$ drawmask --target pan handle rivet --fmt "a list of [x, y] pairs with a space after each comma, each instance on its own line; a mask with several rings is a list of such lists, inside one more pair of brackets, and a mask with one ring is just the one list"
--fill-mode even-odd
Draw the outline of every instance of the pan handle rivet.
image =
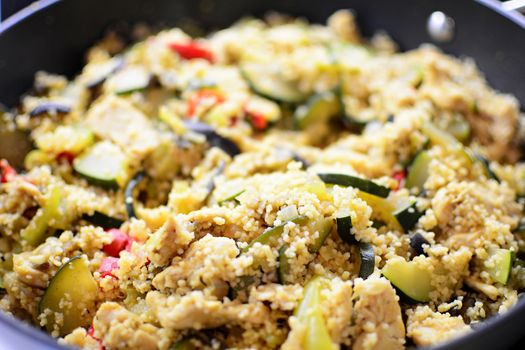
[[454, 36], [455, 24], [454, 20], [441, 11], [434, 11], [429, 17], [427, 21], [427, 30], [430, 36], [434, 41], [439, 42], [448, 42], [452, 40]]

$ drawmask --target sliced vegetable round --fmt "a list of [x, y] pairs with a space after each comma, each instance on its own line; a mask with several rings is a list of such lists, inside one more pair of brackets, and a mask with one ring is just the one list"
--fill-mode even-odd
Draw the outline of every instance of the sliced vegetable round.
[[382, 274], [403, 294], [402, 296], [407, 297], [408, 301], [421, 302], [427, 302], [431, 300], [429, 295], [432, 290], [430, 273], [426, 270], [422, 269], [413, 262], [408, 262], [400, 257], [394, 257], [387, 261], [382, 270]]
[[135, 200], [133, 195], [135, 188], [146, 178], [146, 172], [141, 171], [136, 174], [132, 178], [127, 185], [125, 189], [125, 205], [128, 217], [128, 219], [136, 218], [137, 217], [134, 204]]
[[412, 248], [416, 255], [426, 255], [423, 245], [430, 245], [430, 244], [420, 233], [416, 233], [412, 235], [411, 234], [409, 243], [411, 248]]
[[450, 151], [455, 153], [464, 160], [465, 164], [473, 164], [473, 158], [471, 154], [464, 148], [462, 144], [451, 135], [445, 131], [440, 129], [431, 122], [424, 122], [421, 128], [422, 132], [427, 136], [432, 144], [440, 146]]
[[71, 106], [67, 105], [56, 102], [44, 102], [39, 105], [29, 112], [30, 117], [34, 117], [39, 116], [46, 114], [51, 115], [62, 114], [66, 114], [71, 112]]
[[96, 211], [91, 215], [83, 214], [82, 219], [91, 223], [104, 229], [118, 228], [125, 222], [122, 220], [117, 218], [111, 217], [105, 214], [98, 211]]
[[317, 253], [320, 249], [331, 232], [333, 227], [334, 220], [331, 218], [323, 218], [318, 220], [310, 222], [308, 226], [308, 229], [311, 234], [315, 234], [317, 232], [318, 236], [315, 240], [313, 245], [308, 249], [310, 253]]
[[85, 178], [92, 184], [107, 188], [117, 188], [124, 182], [127, 175], [128, 165], [126, 157], [119, 147], [109, 142], [99, 142], [75, 159], [73, 165], [74, 170]]
[[246, 252], [256, 243], [265, 244], [269, 244], [273, 239], [277, 238], [281, 235], [284, 230], [284, 226], [290, 222], [297, 224], [302, 225], [306, 223], [308, 219], [303, 216], [298, 216], [280, 225], [267, 229], [257, 237], [244, 248], [240, 252]]
[[510, 274], [512, 268], [513, 260], [513, 256], [512, 252], [508, 249], [495, 249], [490, 252], [488, 262], [486, 262], [490, 265], [486, 267], [486, 270], [494, 281], [503, 284], [507, 284]]
[[489, 160], [483, 156], [479, 154], [474, 154], [474, 156], [483, 166], [487, 178], [496, 180], [498, 183], [501, 182], [498, 176], [491, 169]]
[[286, 250], [289, 248], [285, 245], [279, 249], [279, 268], [278, 273], [279, 283], [282, 284], [286, 284], [288, 283], [288, 279], [290, 272], [290, 266], [288, 258], [286, 255]]
[[[86, 314], [86, 310], [91, 310], [97, 298], [98, 292], [98, 286], [89, 269], [86, 260], [79, 255], [66, 262], [55, 274], [45, 292], [39, 304], [39, 313], [45, 315], [46, 325], [47, 332], [52, 332], [57, 325], [61, 337], [72, 332], [75, 328], [88, 326], [90, 321], [90, 316]], [[58, 322], [57, 315], [60, 315], [61, 321]]]
[[237, 156], [240, 152], [239, 147], [231, 140], [221, 135], [215, 131], [212, 127], [207, 124], [199, 122], [191, 121], [185, 121], [184, 123], [188, 130], [204, 135], [206, 139], [210, 146], [219, 148], [232, 157]]
[[143, 91], [150, 85], [151, 77], [150, 73], [141, 67], [130, 66], [120, 70], [107, 80], [106, 85], [108, 90], [117, 94], [118, 95], [124, 95], [139, 91]]
[[300, 92], [294, 84], [283, 79], [281, 72], [270, 65], [261, 63], [246, 63], [241, 66], [241, 73], [248, 83], [251, 89], [256, 93], [262, 96], [278, 102], [290, 103], [295, 104], [300, 103], [305, 100], [306, 96]]
[[421, 193], [424, 189], [424, 185], [427, 180], [429, 176], [429, 166], [432, 159], [427, 151], [420, 151], [416, 156], [413, 161], [408, 172], [407, 179], [406, 177], [405, 187], [409, 189], [413, 188], [417, 188]]
[[394, 215], [401, 226], [406, 232], [412, 230], [419, 220], [424, 214], [424, 212], [420, 212], [417, 208], [416, 201], [412, 201], [405, 205], [394, 212]]
[[321, 291], [325, 288], [325, 284], [330, 282], [325, 278], [317, 276], [311, 279], [304, 287], [304, 297], [296, 309], [295, 314], [299, 322], [305, 326], [305, 330], [302, 334], [302, 348], [306, 350], [334, 350], [335, 348], [328, 331], [321, 307]]
[[359, 277], [365, 279], [373, 273], [375, 265], [375, 255], [373, 245], [369, 243], [359, 242], [359, 252], [360, 250], [359, 259], [360, 262], [359, 267]]
[[241, 190], [224, 198], [219, 200], [216, 202], [220, 205], [223, 205], [224, 203], [231, 202], [233, 201], [238, 203], [237, 197], [246, 191], [243, 189]]
[[337, 232], [339, 236], [344, 242], [349, 244], [353, 244], [357, 243], [357, 241], [355, 237], [351, 232], [352, 226], [351, 216], [350, 215], [346, 215], [346, 216], [336, 218], [337, 228]]
[[326, 123], [331, 118], [339, 114], [341, 109], [340, 103], [335, 94], [331, 92], [315, 95], [309, 98], [305, 104], [298, 107], [295, 112], [294, 117], [294, 123], [297, 129], [303, 130], [319, 123]]
[[388, 197], [390, 190], [389, 188], [378, 184], [373, 181], [365, 179], [355, 176], [345, 174], [331, 173], [319, 173], [318, 175], [325, 183], [330, 184], [339, 185], [347, 187], [353, 187], [358, 189], [362, 191], [376, 196], [384, 198]]
[[61, 221], [60, 205], [62, 198], [62, 192], [58, 186], [53, 186], [51, 189], [43, 207], [39, 209], [26, 228], [20, 232], [22, 240], [31, 246], [38, 246], [46, 237], [50, 222]]

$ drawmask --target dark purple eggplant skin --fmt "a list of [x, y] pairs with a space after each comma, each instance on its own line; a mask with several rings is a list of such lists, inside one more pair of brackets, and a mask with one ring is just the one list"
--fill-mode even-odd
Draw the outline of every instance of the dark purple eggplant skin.
[[99, 77], [99, 78], [92, 81], [87, 82], [85, 85], [86, 88], [91, 89], [95, 89], [101, 86], [107, 79], [111, 75], [115, 73], [121, 69], [125, 66], [125, 61], [122, 57], [118, 56], [117, 56], [112, 59], [116, 59], [115, 67], [110, 71], [107, 75]]
[[29, 117], [34, 117], [41, 116], [46, 114], [50, 115], [59, 114], [66, 114], [71, 112], [71, 107], [67, 105], [55, 102], [44, 102], [39, 105], [29, 112]]
[[190, 130], [197, 133], [204, 135], [208, 143], [212, 147], [217, 147], [221, 149], [226, 153], [232, 157], [232, 158], [241, 153], [240, 149], [235, 142], [223, 136], [216, 132], [214, 128], [207, 124], [201, 122], [189, 121], [185, 121], [185, 126]]

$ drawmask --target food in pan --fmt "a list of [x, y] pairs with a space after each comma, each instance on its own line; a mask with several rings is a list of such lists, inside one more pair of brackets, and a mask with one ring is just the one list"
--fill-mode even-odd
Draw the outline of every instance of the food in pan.
[[519, 104], [514, 97], [492, 90], [471, 60], [449, 57], [430, 45], [401, 54], [387, 34], [380, 33], [368, 40], [361, 37], [350, 10], [335, 12], [324, 26], [274, 14], [265, 20], [247, 19], [203, 38], [192, 38], [180, 29], [165, 30], [127, 47], [112, 34], [89, 50], [82, 73], [72, 79], [39, 72], [32, 90], [13, 113], [17, 128], [29, 131], [35, 147], [25, 158], [25, 169], [17, 171], [2, 159], [0, 197], [1, 309], [48, 331], [62, 343], [88, 349], [195, 349], [199, 348], [314, 349], [401, 349], [410, 344], [426, 347], [469, 332], [472, 326], [513, 306], [525, 284], [523, 200], [525, 193], [525, 166], [520, 160]]

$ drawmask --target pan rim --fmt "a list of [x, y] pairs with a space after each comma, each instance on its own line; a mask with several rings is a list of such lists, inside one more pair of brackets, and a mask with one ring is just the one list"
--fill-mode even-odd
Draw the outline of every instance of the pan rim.
[[[423, 350], [446, 350], [461, 349], [463, 345], [470, 343], [474, 339], [481, 333], [492, 332], [506, 324], [512, 322], [520, 313], [525, 312], [525, 298], [519, 298], [518, 302], [507, 311], [505, 313], [494, 316], [480, 323], [473, 331], [450, 340], [430, 347], [417, 348]], [[70, 349], [58, 343], [56, 339], [43, 331], [0, 310], [0, 322], [19, 335], [26, 337], [29, 336], [34, 340], [58, 350]], [[21, 23], [26, 19], [38, 12], [64, 1], [65, 0], [38, 0], [2, 21], [0, 24], [0, 36], [8, 30]], [[504, 9], [501, 3], [496, 0], [474, 0], [475, 2], [493, 11], [517, 25], [525, 31], [525, 16], [516, 11], [508, 11]]]

